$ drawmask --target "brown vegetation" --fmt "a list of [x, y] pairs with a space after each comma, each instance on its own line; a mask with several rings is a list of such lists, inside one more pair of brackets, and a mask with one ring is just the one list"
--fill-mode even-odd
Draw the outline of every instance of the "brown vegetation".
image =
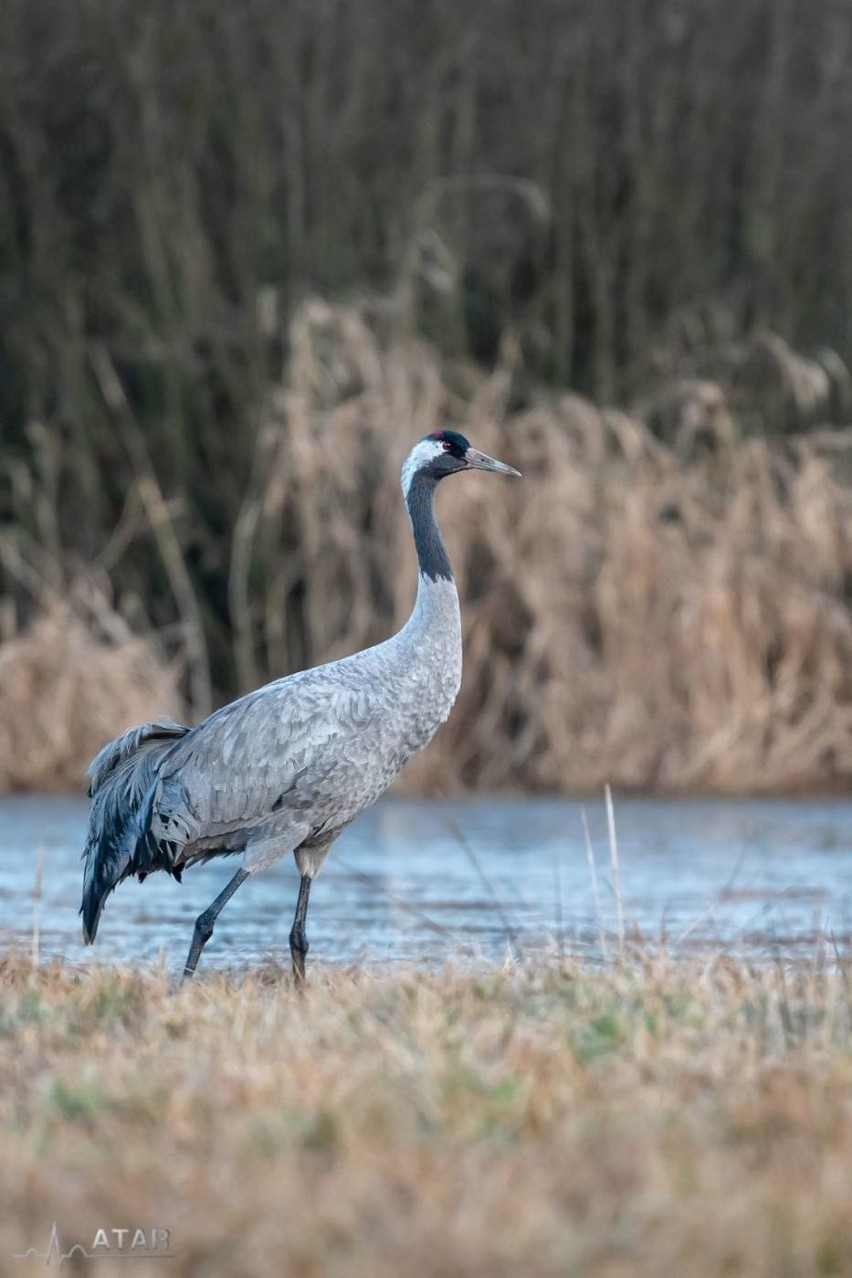
[[[443, 360], [427, 344], [384, 339], [375, 306], [330, 307], [315, 301], [296, 314], [287, 383], [270, 396], [231, 542], [227, 596], [239, 689], [377, 641], [403, 620], [412, 601], [415, 566], [398, 485], [398, 464], [411, 440], [449, 421], [526, 473], [514, 487], [470, 476], [447, 485], [439, 502], [462, 594], [467, 671], [459, 704], [436, 744], [412, 769], [405, 784], [428, 794], [468, 788], [578, 791], [611, 782], [624, 788], [778, 790], [847, 785], [852, 777], [852, 619], [845, 599], [852, 566], [851, 434], [827, 430], [774, 438], [747, 432], [767, 393], [767, 375], [751, 399], [741, 369], [753, 366], [755, 347], [746, 347], [717, 370], [719, 379], [672, 382], [633, 416], [599, 410], [577, 396], [534, 392], [510, 357], [491, 375]], [[80, 774], [98, 734], [168, 709], [175, 699], [173, 675], [146, 675], [132, 696], [114, 696], [110, 648], [100, 646], [85, 657], [91, 706], [82, 685], [63, 703], [48, 684], [22, 696], [4, 679], [5, 752], [15, 752], [3, 775], [22, 784], [60, 783]], [[124, 544], [130, 548], [152, 527], [165, 564], [175, 559], [183, 524], [154, 488]], [[204, 666], [208, 638], [188, 578], [170, 573], [184, 624], [177, 650]], [[798, 377], [800, 360], [768, 340], [779, 370], [773, 386], [788, 415], [812, 410]], [[57, 776], [44, 761], [27, 776], [27, 753], [13, 744], [53, 722]], [[71, 630], [55, 653], [55, 682], [79, 649]], [[62, 706], [88, 718], [89, 730], [61, 720]], [[24, 538], [18, 559], [25, 563], [32, 543]], [[155, 483], [146, 469], [137, 484]], [[197, 683], [210, 686], [206, 666]]]
[[[63, 1244], [93, 1241], [97, 1229], [168, 1227], [172, 1274], [362, 1276], [571, 1275], [601, 1278], [779, 1278], [839, 1278], [852, 1270], [852, 1030], [845, 974], [820, 967], [752, 970], [723, 958], [679, 965], [647, 958], [610, 972], [546, 961], [502, 971], [315, 971], [305, 998], [277, 970], [206, 978], [172, 997], [163, 973], [94, 970], [82, 977], [56, 964], [31, 972], [28, 961], [7, 953], [0, 964], [3, 1003], [0, 1044], [0, 1252], [10, 1273], [13, 1254], [46, 1247], [54, 1220]], [[165, 1266], [137, 1262], [133, 1271], [157, 1275]]]
[[109, 632], [106, 636], [92, 617], [87, 624], [70, 603], [53, 602], [26, 632], [0, 644], [0, 790], [33, 789], [79, 789], [87, 761], [116, 732], [152, 716], [152, 707], [176, 710], [181, 704], [176, 670], [164, 661], [153, 642], [133, 635], [115, 614], [109, 614]]
[[[834, 434], [789, 437], [784, 445], [742, 435], [749, 402], [735, 382], [688, 389], [665, 446], [638, 418], [603, 412], [574, 396], [528, 398], [528, 406], [515, 409], [520, 375], [506, 364], [489, 378], [441, 364], [424, 347], [384, 350], [356, 313], [314, 308], [315, 341], [298, 334], [289, 388], [277, 398], [257, 487], [248, 500], [257, 547], [255, 645], [244, 632], [245, 653], [260, 654], [260, 671], [328, 657], [370, 641], [401, 620], [410, 602], [413, 565], [396, 481], [402, 422], [416, 436], [450, 419], [483, 446], [521, 467], [525, 482], [512, 488], [467, 479], [440, 497], [462, 592], [467, 666], [461, 701], [439, 743], [418, 766], [419, 784], [435, 791], [461, 786], [580, 790], [611, 780], [623, 786], [767, 789], [843, 783], [852, 775], [850, 723], [852, 624], [844, 598], [852, 548], [852, 503], [845, 462], [852, 437]], [[300, 605], [302, 650], [288, 645], [279, 621]], [[348, 386], [348, 399], [334, 408], [329, 369]], [[283, 553], [277, 553], [284, 518], [290, 526]]]

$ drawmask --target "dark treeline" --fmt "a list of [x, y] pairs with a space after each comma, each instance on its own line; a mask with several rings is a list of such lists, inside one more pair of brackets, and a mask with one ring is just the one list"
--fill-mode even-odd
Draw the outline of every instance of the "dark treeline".
[[105, 336], [139, 357], [246, 353], [258, 288], [279, 289], [285, 307], [303, 292], [397, 285], [407, 273], [454, 291], [461, 312], [455, 338], [486, 357], [509, 320], [537, 326], [542, 372], [608, 400], [624, 392], [676, 309], [724, 301], [742, 323], [769, 318], [773, 329], [800, 346], [818, 342], [849, 348], [852, 305], [849, 210], [852, 205], [852, 8], [842, 0], [602, 0], [510, 0], [460, 4], [455, 0], [266, 0], [133, 3], [125, 0], [5, 0], [0, 17], [0, 243], [3, 253], [4, 409], [31, 413], [68, 397], [66, 347], [74, 337]]
[[147, 477], [147, 514], [162, 530], [169, 521], [152, 493], [180, 499], [190, 534], [134, 555], [120, 570], [158, 623], [169, 617], [157, 601], [182, 590], [212, 617], [225, 617], [230, 530], [243, 501], [267, 393], [287, 365], [289, 320], [303, 297], [382, 294], [397, 326], [418, 329], [445, 351], [490, 365], [513, 350], [536, 381], [580, 389], [603, 403], [630, 402], [697, 345], [767, 327], [803, 351], [831, 345], [848, 362], [852, 341], [852, 7], [844, 0], [397, 0], [192, 0], [5, 0], [0, 9], [0, 421], [3, 469], [0, 519], [25, 527], [45, 553], [70, 547], [86, 563], [102, 553], [134, 484]]

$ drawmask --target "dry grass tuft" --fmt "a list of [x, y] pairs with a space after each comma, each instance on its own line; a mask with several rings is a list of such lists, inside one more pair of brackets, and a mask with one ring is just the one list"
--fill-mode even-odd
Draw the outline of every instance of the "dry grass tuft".
[[97, 1228], [164, 1226], [172, 1231], [171, 1273], [342, 1275], [555, 1275], [798, 1278], [847, 1274], [852, 1268], [852, 1061], [847, 977], [836, 969], [752, 970], [723, 958], [683, 965], [651, 959], [602, 973], [555, 961], [501, 970], [316, 971], [304, 998], [274, 969], [241, 977], [209, 976], [172, 997], [162, 973], [97, 970], [82, 977], [56, 964], [33, 973], [24, 957], [7, 952], [0, 963], [3, 1003], [0, 1039], [0, 1256], [45, 1246], [54, 1219], [64, 1240], [89, 1239]]
[[84, 619], [67, 603], [53, 602], [39, 615], [30, 627], [0, 644], [0, 790], [80, 788], [87, 763], [103, 742], [131, 725], [163, 713], [179, 713], [181, 705], [176, 667], [165, 664], [152, 641], [133, 634], [115, 614], [109, 614], [109, 634], [92, 619]]

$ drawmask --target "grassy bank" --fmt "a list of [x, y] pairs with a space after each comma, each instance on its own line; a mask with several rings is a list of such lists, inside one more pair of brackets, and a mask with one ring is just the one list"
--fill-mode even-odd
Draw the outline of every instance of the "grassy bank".
[[848, 974], [817, 969], [751, 971], [725, 959], [673, 966], [661, 959], [601, 973], [548, 962], [515, 970], [372, 973], [315, 969], [307, 997], [299, 998], [279, 971], [209, 977], [172, 997], [162, 974], [99, 971], [79, 976], [54, 966], [32, 973], [22, 956], [2, 959], [3, 1010], [0, 1037], [0, 1255], [46, 1247], [54, 1219], [64, 1240], [90, 1240], [98, 1228], [162, 1226], [171, 1230], [171, 1273], [334, 1275], [554, 1275], [800, 1278], [848, 1274], [852, 1268], [852, 1071]]

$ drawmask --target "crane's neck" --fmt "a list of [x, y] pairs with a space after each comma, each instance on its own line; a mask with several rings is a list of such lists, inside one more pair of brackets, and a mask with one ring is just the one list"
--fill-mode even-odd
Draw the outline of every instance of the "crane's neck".
[[435, 517], [434, 508], [435, 491], [437, 486], [435, 479], [427, 474], [414, 473], [405, 492], [405, 498], [414, 537], [421, 582], [453, 581], [453, 574], [444, 542]]
[[461, 622], [458, 596], [447, 552], [434, 515], [435, 480], [427, 475], [415, 474], [404, 490], [418, 558], [419, 580], [416, 603], [407, 624], [397, 637], [405, 646], [418, 668], [424, 665], [430, 673], [427, 692], [419, 693], [417, 707], [423, 737], [417, 748], [430, 739], [437, 726], [446, 719], [458, 692], [461, 680], [462, 650]]

